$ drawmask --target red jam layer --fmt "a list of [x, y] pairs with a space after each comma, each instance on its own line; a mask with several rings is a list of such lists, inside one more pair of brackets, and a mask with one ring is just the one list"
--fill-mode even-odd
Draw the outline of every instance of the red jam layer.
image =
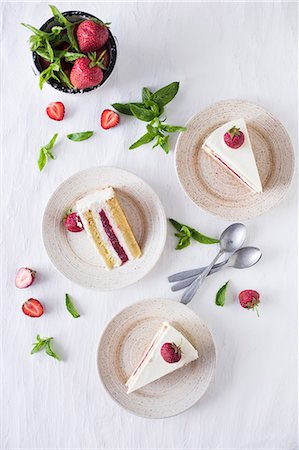
[[117, 237], [114, 232], [112, 227], [106, 214], [104, 210], [102, 209], [99, 213], [100, 218], [105, 232], [111, 244], [121, 260], [123, 264], [128, 261], [128, 257], [124, 249], [121, 245]]

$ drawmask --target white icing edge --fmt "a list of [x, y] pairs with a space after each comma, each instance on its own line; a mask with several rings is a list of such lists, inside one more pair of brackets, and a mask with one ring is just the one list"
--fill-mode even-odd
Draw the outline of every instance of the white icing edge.
[[75, 209], [76, 211], [79, 215], [85, 212], [95, 206], [100, 204], [100, 205], [105, 203], [108, 200], [116, 196], [112, 187], [108, 187], [101, 190], [97, 190], [90, 193], [85, 196], [81, 199], [76, 202]]

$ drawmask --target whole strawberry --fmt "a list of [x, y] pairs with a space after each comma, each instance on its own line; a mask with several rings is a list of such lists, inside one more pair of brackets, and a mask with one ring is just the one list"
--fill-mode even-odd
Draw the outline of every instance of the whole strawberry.
[[241, 129], [234, 126], [232, 128], [227, 131], [224, 135], [224, 140], [226, 144], [227, 145], [231, 148], [236, 149], [242, 146], [245, 138], [243, 132], [239, 130]]
[[163, 344], [160, 351], [162, 357], [165, 361], [169, 363], [173, 363], [178, 362], [181, 358], [181, 350], [179, 346], [178, 346], [174, 343], [173, 343], [168, 342]]
[[243, 308], [256, 310], [257, 316], [259, 316], [258, 307], [259, 302], [260, 304], [260, 295], [257, 291], [253, 290], [243, 290], [239, 295], [239, 300], [240, 304]]
[[70, 80], [73, 86], [79, 89], [84, 89], [88, 88], [93, 87], [101, 83], [103, 79], [103, 73], [101, 68], [93, 64], [91, 60], [87, 57], [83, 57], [77, 59], [74, 64], [70, 74]]
[[75, 212], [71, 212], [73, 213], [68, 214], [64, 220], [64, 225], [68, 231], [73, 232], [79, 232], [83, 231], [84, 228], [80, 218]]
[[105, 45], [109, 37], [109, 31], [107, 27], [103, 24], [95, 22], [91, 20], [86, 20], [79, 24], [77, 31], [77, 39], [81, 52], [87, 53], [92, 51], [96, 51]]

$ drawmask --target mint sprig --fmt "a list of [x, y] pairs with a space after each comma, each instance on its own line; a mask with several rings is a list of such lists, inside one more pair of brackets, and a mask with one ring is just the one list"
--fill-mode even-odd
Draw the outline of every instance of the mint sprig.
[[122, 114], [131, 115], [142, 121], [147, 122], [147, 133], [145, 134], [130, 146], [129, 149], [132, 150], [137, 148], [152, 141], [154, 141], [152, 148], [159, 146], [163, 149], [166, 154], [170, 152], [169, 137], [169, 133], [182, 132], [186, 130], [186, 127], [169, 125], [163, 122], [167, 119], [159, 120], [164, 111], [164, 106], [168, 104], [177, 94], [179, 87], [179, 82], [173, 82], [153, 93], [146, 86], [142, 90], [142, 102], [124, 103], [113, 103], [112, 107]]
[[215, 303], [217, 305], [223, 307], [225, 303], [226, 298], [226, 294], [227, 288], [229, 281], [227, 281], [218, 291], [216, 294]]
[[58, 136], [58, 133], [56, 133], [49, 142], [49, 143], [42, 147], [41, 146], [38, 162], [38, 166], [40, 171], [42, 171], [46, 164], [48, 159], [55, 159], [55, 157], [52, 152], [52, 150], [55, 144], [56, 140]]
[[201, 233], [195, 229], [184, 224], [182, 224], [175, 220], [170, 217], [169, 221], [178, 232], [174, 234], [179, 240], [176, 247], [176, 250], [180, 250], [190, 245], [191, 238], [203, 244], [211, 244], [218, 243], [220, 240], [213, 238], [209, 237]]
[[75, 318], [81, 317], [77, 310], [72, 301], [70, 295], [66, 293], [65, 296], [66, 307], [70, 314]]
[[51, 340], [53, 340], [53, 337], [49, 337], [41, 338], [39, 334], [36, 337], [36, 341], [33, 345], [33, 347], [31, 351], [31, 355], [36, 353], [44, 349], [46, 353], [47, 354], [52, 357], [58, 360], [62, 360], [61, 359], [58, 354], [54, 352], [51, 346]]

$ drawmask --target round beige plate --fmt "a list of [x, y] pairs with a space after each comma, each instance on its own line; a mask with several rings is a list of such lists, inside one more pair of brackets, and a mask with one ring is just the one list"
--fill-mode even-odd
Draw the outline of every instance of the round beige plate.
[[[63, 182], [53, 194], [48, 202], [43, 219], [43, 240], [48, 255], [55, 267], [69, 279], [84, 286], [101, 290], [111, 290], [121, 288], [139, 280], [151, 270], [158, 260], [164, 248], [166, 237], [166, 219], [163, 207], [155, 192], [142, 180], [133, 174], [117, 168], [107, 167], [95, 167], [78, 173]], [[89, 240], [85, 231], [77, 233], [68, 232], [63, 225], [62, 220], [67, 210], [71, 209], [79, 198], [90, 191], [103, 188], [109, 186], [113, 186], [117, 193], [118, 197], [142, 251], [142, 256], [138, 259], [128, 262], [119, 268], [108, 271], [104, 268], [100, 257]]]
[[[97, 362], [100, 377], [106, 389], [115, 401], [132, 413], [149, 418], [161, 418], [179, 414], [192, 406], [202, 397], [209, 385], [215, 368], [216, 357], [215, 346], [211, 333], [205, 324], [194, 312], [184, 305], [171, 300], [161, 299], [146, 300], [128, 307], [119, 313], [107, 326], [103, 333], [98, 347]], [[125, 383], [135, 367], [147, 346], [165, 319], [172, 324], [187, 338], [198, 351], [199, 359], [150, 384], [139, 390], [127, 395]]]
[[[264, 109], [254, 104], [239, 100], [230, 100], [217, 103], [207, 108], [193, 117], [187, 125], [187, 132], [181, 133], [176, 146], [176, 166], [178, 177], [183, 188], [186, 193], [196, 205], [216, 215], [229, 220], [246, 220], [257, 216], [269, 210], [281, 201], [285, 195], [292, 179], [294, 168], [294, 154], [290, 139], [285, 129], [279, 121]], [[224, 123], [242, 117], [246, 121], [262, 184], [264, 192], [260, 194], [254, 194], [225, 169], [205, 153], [201, 148], [205, 139], [211, 132]]]

